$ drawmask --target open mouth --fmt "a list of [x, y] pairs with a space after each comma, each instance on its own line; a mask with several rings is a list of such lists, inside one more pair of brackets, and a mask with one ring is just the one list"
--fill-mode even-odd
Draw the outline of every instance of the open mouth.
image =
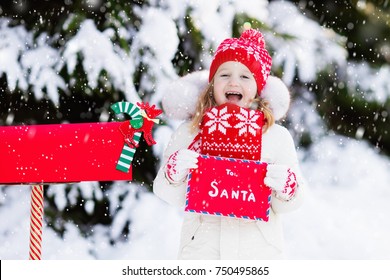
[[225, 93], [225, 96], [227, 100], [232, 102], [236, 102], [240, 101], [243, 97], [243, 95], [241, 93], [237, 92], [230, 91]]

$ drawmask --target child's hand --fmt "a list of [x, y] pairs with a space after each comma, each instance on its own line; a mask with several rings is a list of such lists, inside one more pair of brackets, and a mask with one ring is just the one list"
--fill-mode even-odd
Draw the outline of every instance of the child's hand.
[[294, 172], [288, 167], [284, 165], [268, 164], [267, 167], [267, 172], [264, 181], [265, 184], [276, 192], [276, 196], [286, 201], [290, 200], [294, 196], [296, 189], [297, 185], [296, 176]]
[[189, 169], [197, 168], [198, 167], [197, 163], [199, 154], [197, 152], [187, 149], [181, 149], [172, 154], [169, 158], [166, 164], [165, 169], [165, 174], [167, 179], [173, 184], [183, 182], [186, 178], [189, 172]]

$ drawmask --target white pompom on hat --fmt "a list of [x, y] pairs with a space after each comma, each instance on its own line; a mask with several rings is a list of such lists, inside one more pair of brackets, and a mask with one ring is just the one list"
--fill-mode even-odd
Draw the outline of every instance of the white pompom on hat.
[[[167, 86], [163, 90], [162, 106], [165, 113], [168, 117], [179, 120], [186, 120], [190, 119], [194, 116], [199, 96], [203, 90], [207, 87], [208, 83], [209, 71], [205, 70], [201, 71], [197, 71], [186, 75], [172, 82]], [[290, 94], [288, 89], [282, 80], [274, 76], [269, 76], [265, 85], [260, 94], [260, 96], [268, 102], [271, 110], [272, 110], [275, 120], [280, 120], [285, 116], [289, 108], [290, 102]]]

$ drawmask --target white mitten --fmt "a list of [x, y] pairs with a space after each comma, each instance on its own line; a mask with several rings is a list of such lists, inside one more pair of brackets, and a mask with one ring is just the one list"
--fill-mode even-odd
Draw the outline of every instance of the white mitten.
[[197, 168], [198, 157], [199, 155], [198, 153], [188, 149], [181, 149], [172, 154], [169, 158], [165, 166], [165, 175], [169, 182], [175, 184], [182, 182], [186, 179], [190, 169]]
[[295, 173], [288, 167], [284, 165], [268, 164], [267, 167], [267, 172], [264, 181], [265, 184], [276, 192], [276, 196], [281, 199], [287, 201], [291, 199], [294, 195], [297, 187], [297, 182]]

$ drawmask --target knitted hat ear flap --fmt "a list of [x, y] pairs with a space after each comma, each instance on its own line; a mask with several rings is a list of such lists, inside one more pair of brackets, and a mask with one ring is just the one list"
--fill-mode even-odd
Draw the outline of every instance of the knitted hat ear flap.
[[286, 115], [290, 105], [290, 93], [287, 87], [283, 81], [277, 77], [273, 76], [269, 76], [265, 85], [261, 93], [260, 92], [260, 97], [267, 101], [273, 113], [275, 120], [280, 120]]

